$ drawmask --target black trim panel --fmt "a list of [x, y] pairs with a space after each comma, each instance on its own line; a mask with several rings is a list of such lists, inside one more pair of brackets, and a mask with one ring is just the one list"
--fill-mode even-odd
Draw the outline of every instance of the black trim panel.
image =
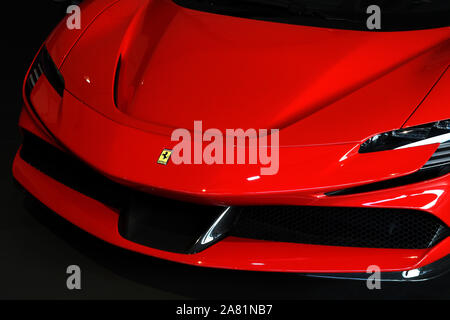
[[426, 169], [422, 169], [412, 174], [405, 176], [373, 183], [363, 185], [355, 187], [343, 189], [326, 193], [324, 195], [331, 196], [337, 196], [352, 195], [376, 191], [389, 189], [412, 184], [422, 182], [443, 176], [450, 173], [450, 166], [443, 167], [437, 167]]
[[128, 197], [129, 193], [129, 189], [108, 179], [75, 157], [56, 148], [25, 130], [23, 133], [24, 137], [20, 157], [26, 162], [40, 171], [72, 189], [77, 191], [106, 205], [111, 207], [121, 209], [125, 204], [124, 199]]
[[[439, 260], [417, 269], [393, 272], [380, 272], [380, 282], [414, 282], [430, 280], [442, 276], [450, 271], [450, 255], [447, 255]], [[311, 274], [303, 274], [309, 277], [322, 278], [346, 280], [356, 280], [367, 281], [372, 274], [373, 273], [309, 273]]]

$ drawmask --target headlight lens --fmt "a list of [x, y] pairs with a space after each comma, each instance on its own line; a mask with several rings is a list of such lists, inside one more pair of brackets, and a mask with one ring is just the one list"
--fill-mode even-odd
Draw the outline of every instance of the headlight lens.
[[26, 91], [28, 97], [29, 95], [36, 84], [40, 77], [44, 74], [49, 82], [59, 95], [63, 96], [65, 86], [64, 79], [62, 75], [53, 61], [45, 46], [44, 46], [39, 53], [32, 66], [28, 77], [26, 81]]
[[359, 152], [362, 153], [376, 152], [381, 151], [405, 148], [438, 143], [442, 143], [450, 140], [450, 120], [444, 120], [419, 126], [411, 127], [392, 131], [376, 135], [370, 138], [361, 144]]

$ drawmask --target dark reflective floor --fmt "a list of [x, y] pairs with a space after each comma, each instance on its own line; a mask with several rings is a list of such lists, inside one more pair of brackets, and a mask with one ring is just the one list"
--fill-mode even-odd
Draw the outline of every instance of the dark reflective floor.
[[[103, 299], [111, 298], [134, 299], [174, 299], [178, 298], [225, 299], [387, 299], [422, 299], [450, 297], [450, 275], [431, 281], [420, 283], [382, 283], [382, 290], [369, 291], [364, 282], [316, 279], [302, 277], [294, 274], [259, 273], [229, 271], [199, 268], [176, 264], [129, 252], [109, 245], [72, 226], [59, 217], [23, 195], [13, 184], [10, 171], [13, 156], [20, 141], [16, 125], [21, 103], [20, 89], [25, 70], [42, 41], [61, 16], [63, 8], [48, 1], [34, 1], [12, 11], [19, 19], [11, 19], [3, 54], [7, 53], [8, 68], [7, 81], [3, 81], [4, 89], [0, 91], [6, 99], [0, 110], [0, 145], [2, 149], [0, 160], [0, 212], [2, 216], [0, 222], [0, 299], [20, 298], [31, 299], [72, 299], [76, 298]], [[77, 293], [66, 289], [66, 267], [72, 264], [80, 265], [82, 272], [82, 290]]]

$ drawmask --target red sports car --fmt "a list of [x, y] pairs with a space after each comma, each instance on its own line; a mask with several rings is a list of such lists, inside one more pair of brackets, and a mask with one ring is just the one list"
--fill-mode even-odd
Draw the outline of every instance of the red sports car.
[[[383, 280], [424, 280], [450, 270], [450, 166], [450, 5], [448, 0], [241, 0], [84, 0], [80, 11], [62, 21], [41, 47], [27, 75], [23, 88], [24, 104], [19, 123], [24, 138], [13, 165], [13, 176], [31, 195], [76, 226], [111, 244], [155, 257], [198, 266], [259, 271], [293, 272], [325, 277], [366, 278], [371, 266], [379, 267]], [[192, 151], [179, 148], [179, 140], [174, 139], [175, 131], [194, 135], [193, 161], [181, 161]], [[263, 174], [268, 162], [254, 162], [252, 150], [257, 149], [271, 152], [274, 169]], [[240, 129], [244, 136], [237, 136], [219, 153], [219, 142], [229, 138], [229, 129]], [[381, 26], [369, 31], [370, 19], [381, 19]], [[367, 8], [373, 3], [380, 10], [375, 18]], [[213, 161], [201, 157], [212, 149]], [[266, 133], [251, 137], [251, 132]]]

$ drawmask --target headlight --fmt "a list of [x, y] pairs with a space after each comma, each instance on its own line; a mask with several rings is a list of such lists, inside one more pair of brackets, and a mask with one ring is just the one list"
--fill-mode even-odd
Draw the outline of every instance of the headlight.
[[44, 46], [39, 53], [34, 62], [30, 70], [29, 76], [26, 81], [26, 93], [28, 97], [29, 95], [36, 84], [40, 77], [44, 74], [49, 82], [59, 95], [63, 96], [65, 85], [63, 77], [55, 64], [52, 59], [45, 46]]
[[359, 153], [365, 153], [406, 148], [445, 142], [450, 140], [450, 120], [444, 120], [423, 125], [396, 130], [376, 135], [370, 138], [363, 143], [359, 149]]

